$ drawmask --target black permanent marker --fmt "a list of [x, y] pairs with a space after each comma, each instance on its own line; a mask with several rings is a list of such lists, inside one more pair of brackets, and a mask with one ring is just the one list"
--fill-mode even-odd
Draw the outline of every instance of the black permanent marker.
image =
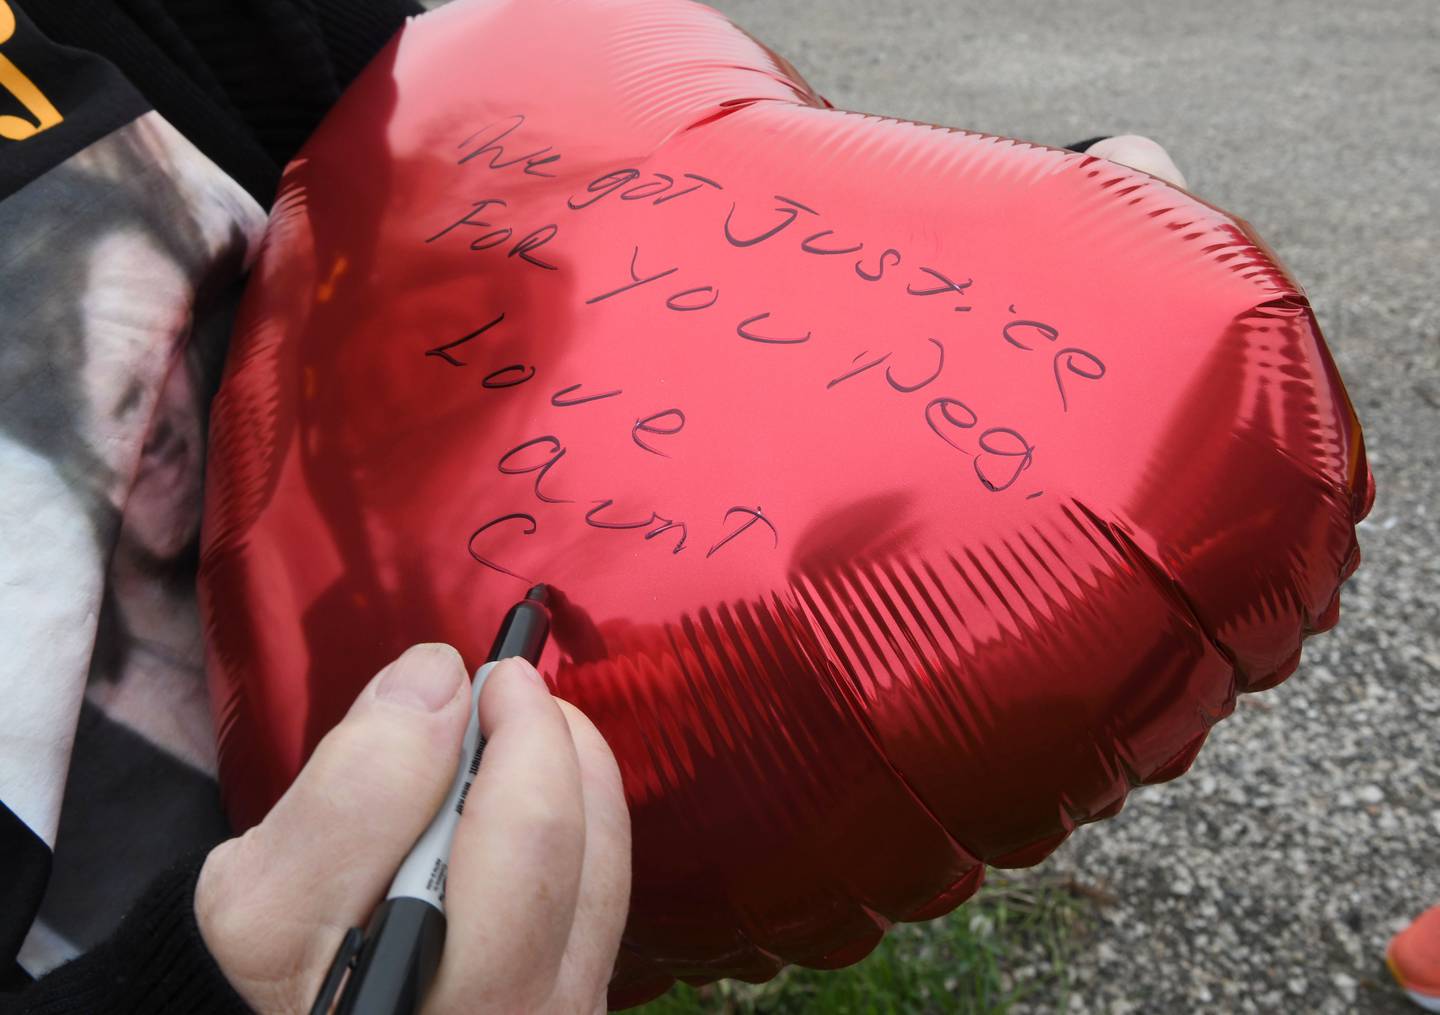
[[451, 845], [469, 791], [479, 767], [485, 744], [479, 730], [477, 706], [480, 692], [491, 670], [501, 660], [517, 656], [537, 665], [549, 632], [548, 589], [538, 584], [507, 613], [487, 660], [475, 674], [469, 723], [464, 738], [458, 770], [444, 804], [401, 865], [384, 900], [377, 909], [365, 933], [353, 927], [345, 937], [311, 1011], [311, 1015], [327, 1015], [347, 968], [350, 974], [336, 1008], [337, 1015], [411, 1015], [419, 1009], [442, 955], [446, 925], [444, 902]]

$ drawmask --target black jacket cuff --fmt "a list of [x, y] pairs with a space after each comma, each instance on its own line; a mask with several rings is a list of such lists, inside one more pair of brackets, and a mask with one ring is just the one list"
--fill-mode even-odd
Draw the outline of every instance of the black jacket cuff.
[[203, 942], [194, 913], [194, 891], [203, 859], [195, 859], [159, 877], [110, 938], [87, 953], [55, 969], [18, 995], [19, 1010], [30, 1015], [69, 1015], [73, 1013], [108, 1015], [250, 1015], [251, 1011], [229, 984]]

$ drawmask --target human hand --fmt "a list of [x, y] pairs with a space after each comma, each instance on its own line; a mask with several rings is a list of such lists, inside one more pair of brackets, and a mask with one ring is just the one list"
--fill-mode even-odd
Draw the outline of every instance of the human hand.
[[1118, 135], [1097, 141], [1086, 149], [1086, 155], [1094, 155], [1147, 173], [1180, 187], [1187, 187], [1186, 179], [1164, 148], [1152, 139], [1138, 135]]
[[[626, 915], [630, 883], [630, 825], [617, 765], [599, 732], [577, 709], [552, 697], [532, 666], [515, 658], [493, 668], [479, 698], [479, 722], [488, 744], [454, 838], [446, 899], [448, 926], [443, 956], [424, 1011], [427, 1015], [484, 1012], [601, 1012]], [[263, 1014], [308, 1012], [346, 928], [365, 925], [403, 859], [437, 811], [455, 773], [469, 711], [470, 685], [458, 653], [445, 645], [421, 645], [408, 650], [372, 680], [343, 719], [319, 744], [306, 767], [261, 824], [210, 852], [195, 889], [195, 913], [206, 945], [242, 999]]]

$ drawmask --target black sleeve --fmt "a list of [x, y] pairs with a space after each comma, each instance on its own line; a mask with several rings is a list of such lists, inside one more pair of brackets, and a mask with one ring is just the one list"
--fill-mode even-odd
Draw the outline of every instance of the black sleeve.
[[423, 12], [415, 0], [128, 0], [23, 0], [22, 6], [53, 41], [101, 55], [114, 65], [176, 129], [250, 192], [262, 206], [269, 208], [281, 171], [345, 87], [402, 25], [405, 17]]
[[110, 939], [5, 999], [24, 1015], [202, 1015], [247, 1015], [251, 1011], [230, 986], [203, 942], [194, 914], [193, 895], [202, 860], [197, 859], [172, 870], [158, 878]]

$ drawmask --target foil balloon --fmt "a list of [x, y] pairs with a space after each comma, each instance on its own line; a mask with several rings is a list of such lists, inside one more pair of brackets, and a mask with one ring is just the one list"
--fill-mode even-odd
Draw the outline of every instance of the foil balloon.
[[202, 589], [225, 793], [238, 826], [258, 821], [369, 677], [412, 642], [448, 641], [478, 665], [505, 609], [537, 580], [559, 590], [555, 636], [541, 667], [552, 689], [592, 717], [618, 757], [634, 822], [634, 895], [611, 1000], [635, 1002], [679, 979], [768, 978], [787, 962], [829, 968], [861, 958], [893, 923], [943, 914], [975, 891], [986, 868], [1035, 864], [1080, 824], [1115, 814], [1131, 787], [1179, 775], [1239, 693], [1273, 686], [1295, 668], [1303, 638], [1336, 622], [1339, 586], [1358, 562], [1354, 526], [1372, 494], [1359, 425], [1303, 293], [1245, 223], [1168, 184], [1082, 153], [832, 109], [783, 61], [711, 10], [682, 0], [500, 0], [455, 4], [411, 22], [348, 91], [285, 174], [214, 412]]

